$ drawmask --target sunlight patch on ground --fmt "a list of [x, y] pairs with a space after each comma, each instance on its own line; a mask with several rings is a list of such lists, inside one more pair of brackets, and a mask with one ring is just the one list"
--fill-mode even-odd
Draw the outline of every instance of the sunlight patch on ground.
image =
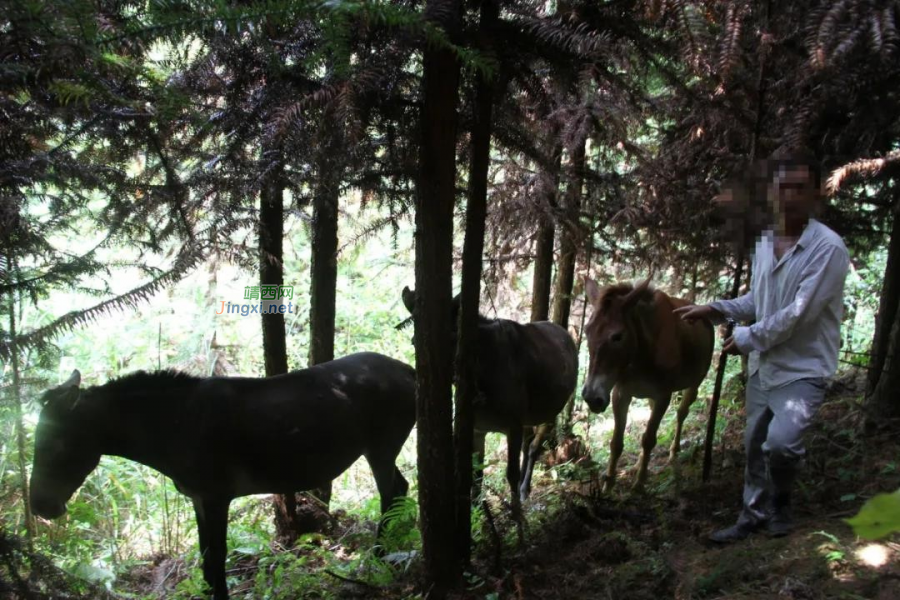
[[[650, 417], [651, 411], [649, 403], [635, 405], [634, 401], [629, 409], [626, 428], [645, 425]], [[591, 435], [594, 440], [600, 437], [606, 438], [613, 432], [614, 426], [614, 419], [610, 408], [608, 412], [603, 414], [596, 422], [591, 425]]]
[[885, 565], [889, 561], [891, 553], [887, 547], [881, 544], [876, 543], [872, 543], [858, 549], [855, 553], [856, 557], [862, 564], [870, 567], [877, 568]]

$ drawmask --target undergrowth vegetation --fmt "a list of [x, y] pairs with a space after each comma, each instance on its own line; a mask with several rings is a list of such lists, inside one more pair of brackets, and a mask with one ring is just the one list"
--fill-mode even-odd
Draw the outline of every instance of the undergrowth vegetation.
[[[275, 540], [269, 497], [240, 498], [231, 505], [227, 571], [233, 598], [343, 597], [347, 595], [404, 597], [417, 594], [409, 574], [417, 569], [420, 538], [416, 523], [415, 431], [400, 454], [398, 467], [412, 484], [408, 498], [391, 509], [380, 548], [375, 547], [375, 529], [379, 516], [378, 492], [364, 459], [334, 481], [333, 519], [328, 532], [302, 537], [294, 548], [281, 547]], [[22, 369], [26, 402], [26, 463], [30, 463], [40, 394], [78, 368], [89, 386], [140, 369], [175, 368], [202, 375], [260, 375], [262, 366], [258, 316], [218, 314], [222, 302], [242, 302], [244, 287], [253, 283], [255, 275], [225, 262], [208, 264], [193, 275], [132, 311], [62, 335], [51, 352], [28, 354]], [[193, 598], [203, 591], [192, 505], [167, 478], [139, 464], [106, 456], [69, 503], [67, 516], [55, 521], [38, 521], [34, 548], [76, 580], [134, 598]], [[414, 279], [411, 234], [383, 232], [346, 247], [340, 256], [335, 355], [370, 349], [413, 363], [412, 330], [395, 327], [408, 316], [400, 303], [400, 290]], [[585, 446], [579, 460], [546, 465], [535, 470], [535, 493], [526, 506], [528, 540], [540, 540], [559, 523], [609, 502], [622, 502], [629, 483], [627, 474], [613, 500], [591, 501], [607, 458], [612, 415], [591, 415], [577, 400], [573, 431]], [[511, 584], [496, 573], [512, 557], [530, 555], [519, 548], [510, 515], [505, 477], [505, 442], [500, 435], [489, 435], [483, 498], [475, 508], [472, 533], [479, 567], [467, 575], [473, 595], [489, 598]], [[668, 411], [661, 427], [648, 495], [676, 503], [673, 493], [695, 489], [705, 427], [705, 401], [712, 393], [712, 377], [707, 377], [687, 424], [681, 458], [672, 466], [659, 467], [673, 434], [675, 410]], [[670, 582], [673, 568], [658, 553], [678, 546], [666, 530], [653, 542], [630, 532], [606, 531], [597, 552], [615, 564], [627, 563], [608, 584], [613, 598], [648, 580]], [[285, 262], [296, 311], [287, 321], [290, 367], [304, 368], [308, 343], [308, 225], [298, 218], [289, 224]], [[864, 364], [884, 252], [875, 254], [849, 278], [843, 361]], [[4, 531], [23, 532], [21, 482], [14, 436], [14, 414], [7, 403], [0, 405], [0, 517]], [[490, 291], [485, 314], [526, 320], [528, 273]], [[740, 364], [732, 359], [726, 374], [726, 388], [717, 423], [717, 438], [728, 439], [730, 431], [741, 426]], [[74, 290], [37, 303], [22, 303], [22, 323], [32, 327], [85, 300]], [[644, 400], [632, 404], [621, 469], [634, 466], [649, 409]], [[855, 463], [842, 464], [840, 457], [829, 459], [830, 476], [847, 486], [843, 501], [849, 506], [862, 501]], [[692, 582], [695, 597], [712, 597], [733, 574], [722, 566]], [[341, 236], [349, 239], [367, 226], [358, 207], [348, 202]], [[818, 542], [834, 546], [822, 569], [846, 559], [849, 546], [821, 535]], [[856, 430], [849, 426], [828, 438], [825, 447], [852, 447]], [[739, 473], [740, 457], [716, 445], [722, 472]], [[602, 263], [596, 269], [626, 280], [642, 274]], [[574, 302], [572, 323], [581, 323], [582, 302]], [[897, 475], [896, 461], [882, 466], [885, 476]], [[670, 281], [660, 274], [654, 282], [665, 290]], [[117, 284], [126, 289], [131, 283], [125, 273]], [[640, 510], [665, 511], [652, 503]], [[3, 372], [3, 386], [10, 386], [9, 373]], [[582, 344], [580, 361], [586, 365], [586, 349]]]

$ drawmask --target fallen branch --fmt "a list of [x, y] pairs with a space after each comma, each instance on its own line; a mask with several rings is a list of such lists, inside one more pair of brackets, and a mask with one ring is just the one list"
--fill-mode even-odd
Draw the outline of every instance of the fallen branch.
[[329, 569], [324, 570], [324, 572], [329, 575], [339, 580], [349, 583], [354, 584], [371, 589], [381, 589], [381, 586], [374, 585], [364, 581], [340, 575], [341, 574], [336, 573]]

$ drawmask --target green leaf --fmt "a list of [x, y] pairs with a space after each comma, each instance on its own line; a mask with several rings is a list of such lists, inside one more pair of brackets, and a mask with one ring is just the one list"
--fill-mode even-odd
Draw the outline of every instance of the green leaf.
[[889, 494], [880, 494], [872, 498], [864, 504], [857, 515], [845, 521], [852, 526], [856, 535], [868, 540], [874, 540], [882, 538], [892, 533], [900, 530], [900, 490]]

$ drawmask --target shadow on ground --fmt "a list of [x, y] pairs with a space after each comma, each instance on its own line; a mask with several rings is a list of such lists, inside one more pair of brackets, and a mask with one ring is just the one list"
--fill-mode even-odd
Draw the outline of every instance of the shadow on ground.
[[[640, 600], [725, 598], [732, 599], [900, 599], [900, 545], [889, 540], [874, 544], [858, 539], [843, 519], [855, 513], [864, 500], [877, 493], [900, 488], [900, 438], [894, 430], [861, 437], [862, 414], [857, 402], [862, 390], [858, 375], [848, 375], [834, 383], [809, 438], [809, 457], [796, 499], [797, 530], [788, 538], [772, 539], [760, 535], [724, 548], [705, 541], [709, 531], [731, 524], [739, 509], [743, 464], [741, 443], [742, 419], [740, 403], [732, 403], [721, 445], [717, 448], [712, 479], [707, 485], [699, 482], [701, 451], [685, 452], [677, 463], [678, 477], [666, 463], [664, 448], [656, 449], [648, 492], [635, 495], [622, 488], [610, 494], [600, 494], [595, 482], [564, 485], [560, 501], [564, 505], [531, 531], [526, 547], [507, 550], [499, 571], [491, 558], [482, 555], [481, 567], [494, 573], [482, 585], [459, 598], [583, 598]], [[696, 450], [703, 442], [697, 429], [688, 433]], [[621, 465], [634, 464], [636, 457], [625, 457]], [[622, 485], [629, 484], [629, 474], [623, 474]]]

